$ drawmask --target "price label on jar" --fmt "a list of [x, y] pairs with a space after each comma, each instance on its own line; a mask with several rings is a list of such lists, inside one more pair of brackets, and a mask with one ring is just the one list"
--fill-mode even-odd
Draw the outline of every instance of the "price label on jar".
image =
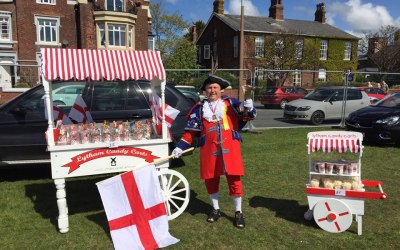
[[335, 195], [338, 196], [346, 196], [346, 191], [342, 189], [335, 189]]
[[119, 146], [117, 141], [112, 141], [114, 142], [110, 142], [109, 147], [110, 148], [115, 148]]

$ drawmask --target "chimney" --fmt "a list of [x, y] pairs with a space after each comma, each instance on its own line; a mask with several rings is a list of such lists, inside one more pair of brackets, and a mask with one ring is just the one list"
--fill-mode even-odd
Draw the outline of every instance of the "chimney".
[[219, 14], [224, 14], [224, 0], [215, 0], [213, 3], [213, 12]]
[[194, 44], [196, 43], [198, 37], [197, 30], [196, 26], [194, 24], [191, 28], [191, 39]]
[[315, 14], [315, 21], [325, 24], [323, 23], [326, 23], [326, 19], [325, 15], [326, 13], [325, 8], [325, 4], [323, 3], [319, 3], [318, 5], [317, 3], [317, 8]]
[[283, 13], [283, 9], [282, 0], [271, 0], [271, 5], [269, 9], [269, 17], [270, 17], [277, 20], [283, 20], [284, 18]]

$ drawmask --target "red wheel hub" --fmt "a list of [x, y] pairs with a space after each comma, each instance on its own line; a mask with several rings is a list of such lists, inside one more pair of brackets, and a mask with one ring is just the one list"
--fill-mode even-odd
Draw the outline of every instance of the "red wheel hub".
[[337, 215], [333, 213], [329, 213], [327, 217], [330, 221], [335, 221], [337, 216], [335, 216]]

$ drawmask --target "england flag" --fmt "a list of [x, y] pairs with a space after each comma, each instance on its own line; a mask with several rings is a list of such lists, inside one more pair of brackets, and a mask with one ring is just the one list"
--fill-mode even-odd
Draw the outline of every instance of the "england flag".
[[93, 121], [92, 117], [88, 109], [86, 104], [81, 95], [78, 95], [73, 106], [70, 111], [69, 115], [68, 116], [70, 119], [75, 121], [79, 123], [89, 123]]

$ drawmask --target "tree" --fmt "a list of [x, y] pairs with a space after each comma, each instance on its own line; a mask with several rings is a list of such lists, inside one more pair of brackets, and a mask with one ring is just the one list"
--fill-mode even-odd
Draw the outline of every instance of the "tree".
[[264, 60], [267, 67], [266, 67], [277, 71], [268, 72], [268, 78], [274, 81], [276, 85], [283, 85], [287, 79], [291, 75], [294, 70], [309, 69], [318, 69], [320, 65], [319, 54], [318, 55], [319, 50], [314, 40], [291, 34], [282, 33], [276, 34], [266, 37], [264, 51]]
[[400, 32], [399, 28], [392, 26], [388, 25], [386, 26], [382, 26], [377, 32], [365, 33], [360, 43], [359, 50], [360, 54], [366, 56], [369, 61], [372, 62], [372, 66], [378, 67], [379, 72], [398, 72], [400, 69], [400, 41], [399, 36]]
[[[191, 69], [198, 68], [197, 63], [197, 52], [194, 44], [189, 41], [185, 36], [185, 35], [189, 29], [189, 24], [184, 21], [181, 15], [176, 12], [169, 14], [160, 0], [158, 0], [150, 4], [150, 8], [152, 16], [152, 23], [153, 33], [155, 34], [156, 42], [156, 49], [160, 51], [162, 57], [164, 62], [165, 68], [170, 69]], [[193, 72], [168, 72], [168, 79], [180, 84], [190, 82], [190, 77]]]

